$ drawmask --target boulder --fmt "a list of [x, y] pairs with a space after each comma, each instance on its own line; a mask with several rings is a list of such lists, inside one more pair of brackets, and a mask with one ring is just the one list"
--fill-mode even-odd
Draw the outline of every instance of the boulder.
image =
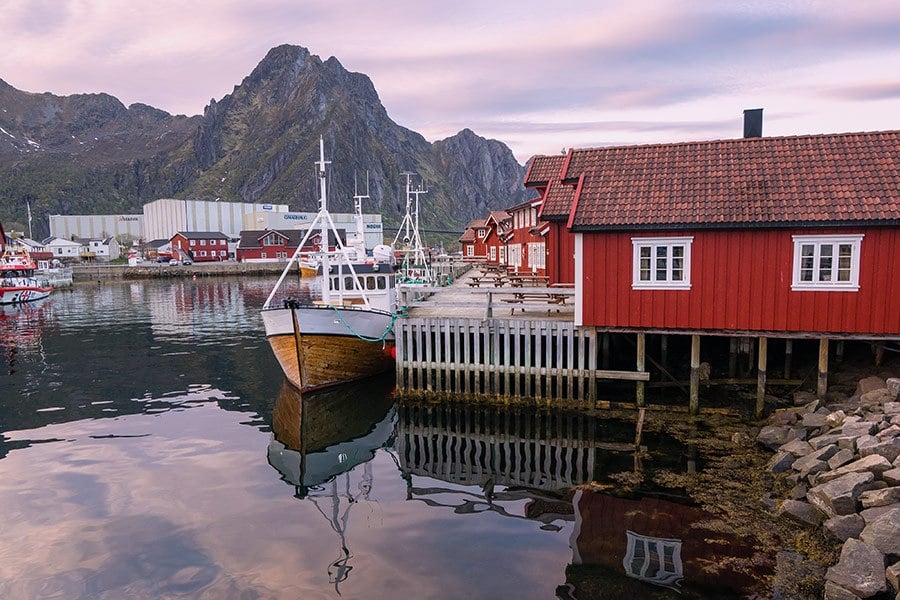
[[[900, 402], [896, 402], [896, 394], [893, 401], [886, 402], [883, 407], [884, 414], [889, 415], [895, 415], [900, 414]], [[898, 387], [900, 387], [900, 378], [895, 379], [898, 383]]]
[[769, 417], [768, 422], [770, 426], [790, 426], [795, 424], [799, 418], [796, 409], [782, 409], [776, 411]]
[[823, 517], [823, 513], [805, 501], [787, 499], [783, 502], [777, 513], [780, 516], [784, 516], [798, 523], [809, 526], [814, 527], [818, 526], [822, 521]]
[[826, 581], [823, 600], [861, 600], [861, 596], [858, 595], [830, 581]]
[[900, 508], [900, 504], [886, 506], [869, 508], [870, 509], [864, 509], [858, 513], [864, 520], [868, 524], [872, 522], [881, 516], [895, 509]]
[[839, 411], [832, 412], [826, 417], [825, 421], [825, 425], [830, 428], [841, 426], [846, 418], [846, 413], [842, 410], [837, 410]]
[[797, 458], [805, 456], [813, 452], [812, 446], [804, 440], [795, 439], [786, 443], [779, 447], [779, 452], [788, 452]]
[[815, 394], [807, 391], [799, 391], [793, 394], [793, 402], [795, 406], [803, 406], [814, 405], [811, 411], [814, 411], [818, 405], [818, 400]]
[[788, 452], [778, 451], [769, 461], [767, 467], [770, 472], [774, 474], [782, 473], [791, 469], [791, 466], [796, 459], [794, 455]]
[[888, 390], [884, 389], [874, 390], [860, 395], [859, 400], [860, 407], [872, 407], [879, 406], [891, 400]]
[[864, 447], [859, 449], [860, 456], [865, 457], [873, 455], [878, 455], [884, 457], [889, 463], [900, 457], [900, 438], [895, 438], [881, 441], [876, 439], [875, 444], [868, 444]]
[[888, 555], [900, 555], [900, 508], [894, 508], [868, 523], [860, 534], [860, 540], [872, 546], [882, 553]]
[[882, 440], [896, 438], [900, 435], [900, 425], [893, 424], [888, 427], [877, 433], [876, 436], [877, 438]]
[[885, 574], [885, 559], [882, 553], [874, 547], [864, 542], [851, 538], [846, 541], [842, 549], [839, 562], [828, 570], [826, 574], [826, 580], [854, 593], [862, 598], [867, 598], [886, 591], [887, 585]]
[[804, 456], [799, 458], [793, 463], [792, 468], [797, 471], [801, 472], [802, 477], [804, 472], [817, 472], [816, 470], [810, 471], [810, 468], [817, 463], [823, 462], [828, 460], [838, 452], [838, 447], [835, 445], [828, 445], [820, 448]]
[[805, 498], [808, 491], [808, 486], [804, 483], [798, 483], [793, 486], [789, 494], [790, 499], [797, 500], [801, 500]]
[[841, 439], [848, 437], [841, 434], [828, 434], [810, 438], [808, 441], [814, 450], [818, 450], [826, 446], [831, 445], [838, 444]]
[[757, 437], [757, 442], [763, 446], [771, 450], [775, 450], [782, 445], [794, 438], [789, 427], [785, 426], [773, 426], [769, 425], [763, 427]]
[[807, 494], [807, 498], [810, 503], [830, 517], [850, 514], [856, 512], [858, 498], [864, 487], [875, 479], [871, 472], [855, 472], [846, 474], [836, 479], [811, 488]]
[[887, 384], [883, 378], [876, 376], [872, 376], [861, 379], [858, 383], [855, 395], [857, 396], [861, 396], [866, 393], [876, 390], [883, 389], [887, 389]]
[[817, 483], [824, 483], [841, 477], [850, 473], [868, 472], [874, 474], [880, 474], [891, 469], [892, 465], [885, 457], [874, 454], [852, 462], [837, 469], [819, 474], [817, 479]]
[[830, 518], [824, 522], [823, 526], [827, 532], [839, 541], [844, 542], [848, 539], [853, 538], [857, 538], [864, 528], [866, 523], [860, 515], [855, 514], [841, 515]]
[[841, 449], [833, 456], [828, 461], [828, 465], [831, 470], [836, 469], [853, 461], [856, 455], [849, 449]]
[[861, 492], [859, 499], [864, 509], [869, 508], [884, 506], [900, 503], [900, 487], [887, 487], [887, 488], [871, 490]]
[[896, 401], [900, 395], [900, 378], [889, 378], [886, 382], [886, 387], [890, 401]]
[[857, 437], [865, 435], [872, 435], [877, 431], [877, 427], [876, 423], [865, 421], [858, 421], [860, 422], [844, 423], [842, 426], [841, 433], [847, 436], [853, 436]]
[[807, 428], [819, 428], [825, 426], [826, 424], [827, 415], [816, 413], [806, 413], [801, 416], [800, 425]]
[[886, 578], [892, 589], [896, 592], [900, 592], [900, 560], [886, 569]]
[[900, 485], [900, 468], [893, 468], [889, 470], [882, 473], [882, 479], [887, 483], [892, 486], [896, 486]]

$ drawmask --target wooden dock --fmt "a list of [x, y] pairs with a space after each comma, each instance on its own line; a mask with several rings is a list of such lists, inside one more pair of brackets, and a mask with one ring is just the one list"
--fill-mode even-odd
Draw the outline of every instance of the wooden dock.
[[594, 406], [597, 400], [597, 382], [606, 379], [647, 381], [650, 375], [644, 370], [619, 371], [602, 369], [601, 342], [595, 328], [579, 328], [574, 325], [574, 289], [542, 287], [472, 287], [468, 285], [473, 275], [469, 273], [457, 279], [452, 286], [441, 288], [405, 288], [402, 301], [408, 315], [395, 323], [397, 357], [397, 386], [400, 391], [521, 399], [560, 401], [573, 406]]

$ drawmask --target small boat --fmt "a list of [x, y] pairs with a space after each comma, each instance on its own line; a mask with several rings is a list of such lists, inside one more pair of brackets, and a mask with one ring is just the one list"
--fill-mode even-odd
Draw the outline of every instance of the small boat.
[[42, 299], [50, 295], [52, 288], [47, 281], [38, 279], [35, 275], [36, 264], [24, 246], [7, 244], [5, 233], [0, 223], [0, 304], [21, 304]]
[[[389, 246], [378, 245], [368, 257], [364, 245], [360, 195], [356, 197], [357, 231], [345, 246], [328, 211], [325, 171], [324, 143], [320, 138], [320, 159], [317, 163], [320, 195], [318, 212], [265, 302], [261, 313], [267, 340], [288, 381], [303, 392], [368, 377], [392, 368], [394, 361], [394, 343], [393, 324], [398, 315], [394, 256]], [[316, 275], [300, 294], [301, 260], [316, 264]], [[295, 295], [291, 293], [288, 276], [295, 274]], [[302, 251], [311, 239], [314, 251]]]
[[406, 173], [406, 211], [392, 245], [396, 254], [401, 257], [399, 270], [397, 275], [398, 283], [407, 286], [433, 286], [437, 284], [437, 277], [431, 264], [430, 253], [424, 245], [419, 229], [419, 195], [426, 193], [424, 184], [412, 185], [412, 173]]

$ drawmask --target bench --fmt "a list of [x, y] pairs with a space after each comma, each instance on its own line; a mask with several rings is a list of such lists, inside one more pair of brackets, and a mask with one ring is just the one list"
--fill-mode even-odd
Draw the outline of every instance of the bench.
[[[516, 293], [510, 298], [502, 298], [501, 301], [506, 303], [524, 305], [518, 307], [524, 312], [525, 308], [524, 304], [530, 303], [552, 305], [565, 305], [569, 296], [562, 294], [555, 294], [551, 292], [545, 293]], [[510, 313], [512, 315], [517, 307], [513, 306]], [[548, 313], [550, 309], [548, 306]]]

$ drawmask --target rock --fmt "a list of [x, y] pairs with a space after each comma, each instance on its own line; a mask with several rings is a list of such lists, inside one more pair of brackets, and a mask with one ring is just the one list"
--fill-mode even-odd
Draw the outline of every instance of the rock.
[[882, 479], [890, 485], [892, 486], [896, 486], [900, 485], [900, 468], [893, 468], [889, 470], [882, 473]]
[[806, 413], [801, 416], [800, 424], [804, 427], [809, 428], [817, 428], [825, 426], [827, 416], [822, 414], [814, 413]]
[[876, 436], [877, 438], [882, 440], [895, 438], [900, 436], [900, 425], [893, 424], [888, 427], [877, 433]]
[[831, 581], [826, 581], [823, 600], [861, 600], [860, 596], [838, 585]]
[[825, 425], [831, 428], [837, 427], [841, 425], [844, 421], [846, 419], [846, 415], [843, 410], [839, 410], [829, 414], [825, 420]]
[[771, 473], [776, 474], [790, 470], [793, 463], [796, 459], [794, 455], [788, 452], [778, 451], [768, 462], [767, 468]]
[[810, 438], [808, 441], [814, 450], [818, 450], [826, 446], [831, 445], [839, 444], [839, 442], [847, 437], [842, 434], [828, 434]]
[[823, 513], [808, 503], [801, 501], [788, 499], [783, 502], [777, 513], [780, 516], [785, 516], [798, 523], [809, 526], [814, 527], [818, 526], [822, 521], [823, 517]]
[[887, 461], [891, 462], [900, 457], [900, 437], [882, 441], [878, 441], [876, 437], [876, 443], [867, 445], [864, 448], [860, 448], [859, 452], [862, 457], [877, 455], [884, 457]]
[[823, 526], [827, 532], [840, 541], [845, 542], [848, 538], [857, 538], [866, 525], [865, 521], [859, 514], [849, 514], [847, 515], [841, 515], [830, 518], [824, 522]]
[[793, 398], [793, 402], [795, 406], [805, 406], [815, 404], [815, 406], [810, 410], [814, 410], [818, 405], [818, 400], [816, 396], [810, 392], [804, 391], [799, 391], [794, 394]]
[[860, 534], [860, 540], [879, 550], [881, 553], [891, 555], [900, 555], [900, 508], [894, 508], [868, 523]]
[[872, 522], [881, 516], [895, 509], [900, 508], [900, 504], [896, 504], [880, 507], [874, 507], [860, 511], [859, 514], [864, 520], [868, 524]]
[[900, 378], [889, 378], [886, 382], [886, 388], [888, 391], [888, 396], [891, 401], [896, 401], [900, 395]]
[[810, 503], [830, 517], [850, 514], [856, 512], [857, 501], [863, 487], [874, 480], [874, 475], [870, 472], [857, 472], [846, 474], [832, 481], [815, 486], [808, 491], [807, 498]]
[[859, 380], [855, 394], [857, 396], [861, 396], [866, 393], [876, 390], [883, 389], [887, 389], [887, 385], [884, 379], [876, 376], [872, 376]]
[[[896, 402], [896, 393], [894, 396], [894, 401], [886, 402], [883, 407], [884, 414], [889, 415], [893, 415], [900, 414], [900, 402]], [[900, 388], [900, 377], [894, 380], [898, 382], [897, 387]]]
[[838, 439], [837, 444], [840, 449], [847, 449], [855, 453], [856, 451], [856, 442], [857, 438], [850, 436], [843, 436]]
[[900, 487], [886, 487], [888, 488], [865, 491], [861, 493], [859, 498], [860, 502], [864, 508], [870, 508], [890, 505], [900, 503]]
[[856, 455], [849, 449], [841, 449], [833, 456], [828, 461], [829, 469], [833, 470], [838, 468], [853, 461]]
[[846, 541], [842, 549], [838, 564], [829, 568], [826, 574], [826, 580], [854, 593], [863, 598], [867, 598], [888, 590], [885, 575], [884, 556], [878, 549], [864, 542], [851, 538]]
[[823, 600], [861, 600], [860, 596], [830, 581], [826, 581], [825, 586]]
[[812, 446], [804, 440], [795, 439], [786, 443], [779, 447], [779, 452], [788, 452], [797, 458], [805, 456], [813, 452]]
[[750, 437], [746, 433], [742, 432], [735, 432], [732, 436], [731, 440], [734, 445], [743, 446], [747, 445], [750, 441]]
[[801, 500], [805, 498], [807, 494], [808, 490], [808, 486], [804, 483], [798, 483], [794, 485], [789, 494], [791, 499], [796, 500]]
[[757, 442], [763, 446], [771, 450], [775, 450], [779, 447], [787, 442], [791, 439], [795, 439], [791, 435], [791, 428], [784, 426], [764, 426], [761, 430], [757, 437]]
[[873, 435], [877, 429], [877, 425], [875, 423], [864, 421], [858, 421], [860, 422], [847, 423], [843, 423], [841, 431], [844, 436], [853, 436], [857, 437], [865, 435]]
[[836, 445], [828, 445], [820, 448], [798, 459], [793, 463], [792, 468], [796, 471], [803, 473], [804, 471], [808, 472], [811, 466], [820, 462], [827, 461], [839, 451]]
[[886, 402], [891, 400], [887, 389], [880, 389], [878, 390], [874, 390], [860, 395], [859, 402], [860, 406], [865, 407], [872, 407], [879, 406]]
[[850, 463], [832, 471], [825, 472], [818, 474], [817, 483], [824, 483], [841, 477], [849, 473], [868, 472], [879, 475], [884, 472], [891, 469], [891, 464], [885, 457], [875, 454], [873, 454]]
[[774, 426], [790, 426], [794, 424], [798, 421], [798, 415], [796, 410], [786, 409], [782, 409], [774, 412], [770, 417], [768, 421], [769, 425]]
[[892, 589], [896, 592], [900, 592], [900, 560], [886, 569], [886, 578]]

